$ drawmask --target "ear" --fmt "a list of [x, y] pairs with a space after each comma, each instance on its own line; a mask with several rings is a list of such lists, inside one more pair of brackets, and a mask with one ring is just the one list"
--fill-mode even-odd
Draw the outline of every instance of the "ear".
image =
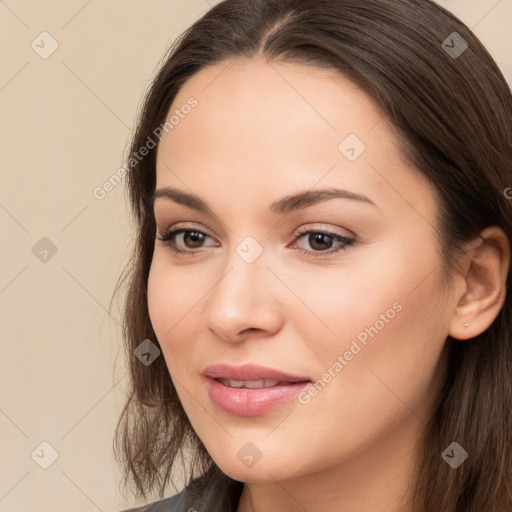
[[[492, 226], [481, 232], [479, 237], [473, 240], [467, 245], [468, 249], [465, 256], [464, 270], [460, 278], [460, 291], [457, 296], [459, 300], [451, 319], [449, 333], [452, 338], [463, 340], [473, 338], [486, 330], [493, 322], [498, 315], [504, 303], [506, 294], [506, 283], [510, 260], [510, 245], [506, 234], [498, 226]], [[464, 324], [470, 324], [466, 328]]]

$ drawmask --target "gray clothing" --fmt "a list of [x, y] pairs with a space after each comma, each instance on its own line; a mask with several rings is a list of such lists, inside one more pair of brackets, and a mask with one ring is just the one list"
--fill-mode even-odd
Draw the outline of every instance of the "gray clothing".
[[172, 497], [163, 499], [142, 507], [129, 509], [121, 512], [236, 512], [243, 487], [243, 482], [233, 480], [226, 475], [215, 465], [206, 473], [202, 476], [193, 480], [183, 491]]

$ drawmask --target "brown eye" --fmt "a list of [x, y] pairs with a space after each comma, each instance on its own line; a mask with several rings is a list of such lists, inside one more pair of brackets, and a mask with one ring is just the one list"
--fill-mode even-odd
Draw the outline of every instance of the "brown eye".
[[[203, 233], [196, 231], [183, 231], [183, 240], [185, 244], [188, 248], [199, 248], [205, 237]], [[190, 241], [190, 243], [187, 242]]]
[[[193, 255], [199, 252], [193, 249], [200, 249], [206, 238], [212, 238], [201, 231], [193, 229], [177, 228], [179, 229], [169, 229], [162, 237], [156, 237], [156, 239], [161, 241], [167, 245], [174, 253], [185, 255]], [[178, 239], [179, 236], [182, 240]]]
[[[347, 238], [336, 233], [326, 231], [310, 230], [308, 231], [304, 231], [297, 236], [297, 240], [302, 239], [306, 240], [311, 249], [298, 248], [301, 253], [315, 257], [329, 256], [342, 250], [345, 251], [349, 245], [353, 244], [355, 240]], [[332, 248], [334, 242], [338, 242], [339, 246], [332, 250], [327, 250]]]
[[[308, 237], [308, 242], [313, 249], [320, 250], [328, 249], [332, 246], [333, 238], [328, 235], [324, 233], [310, 233]], [[329, 247], [324, 246], [327, 244]]]

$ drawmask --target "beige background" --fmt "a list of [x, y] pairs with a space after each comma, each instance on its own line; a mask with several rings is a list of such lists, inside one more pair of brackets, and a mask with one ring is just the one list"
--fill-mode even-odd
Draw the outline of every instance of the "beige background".
[[[2, 52], [0, 75], [0, 227], [2, 235], [0, 278], [1, 371], [0, 404], [0, 512], [65, 510], [114, 512], [136, 504], [123, 499], [120, 490], [120, 472], [112, 455], [112, 440], [115, 424], [123, 402], [126, 379], [117, 308], [110, 319], [107, 310], [118, 274], [127, 257], [131, 233], [123, 185], [119, 185], [102, 200], [94, 199], [92, 189], [101, 185], [121, 166], [141, 98], [163, 54], [174, 38], [212, 5], [205, 0], [70, 0], [64, 1], [0, 0], [0, 41]], [[440, 2], [462, 18], [488, 47], [512, 83], [512, 0], [448, 0]], [[58, 250], [43, 263], [32, 251], [35, 245], [46, 236]], [[46, 60], [38, 54], [52, 48], [49, 36], [38, 36], [46, 30], [59, 46]], [[59, 455], [46, 470], [37, 464], [51, 461], [51, 449], [39, 443], [48, 442]]]

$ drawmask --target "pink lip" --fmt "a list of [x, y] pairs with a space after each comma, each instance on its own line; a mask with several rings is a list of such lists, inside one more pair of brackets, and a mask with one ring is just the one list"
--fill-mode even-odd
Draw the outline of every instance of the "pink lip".
[[[221, 364], [208, 367], [203, 373], [207, 378], [208, 393], [212, 402], [225, 412], [239, 416], [254, 416], [266, 413], [298, 395], [302, 389], [312, 381], [308, 378], [289, 374], [276, 370], [250, 364], [237, 367]], [[282, 381], [278, 385], [266, 388], [233, 388], [220, 383], [219, 378], [234, 380], [249, 380], [272, 379]]]
[[247, 381], [251, 380], [272, 379], [294, 383], [297, 382], [311, 381], [310, 377], [292, 375], [273, 369], [252, 364], [247, 364], [237, 367], [232, 366], [225, 364], [217, 364], [206, 368], [202, 373], [206, 376], [215, 379], [220, 378], [224, 378], [232, 380], [243, 380]]

